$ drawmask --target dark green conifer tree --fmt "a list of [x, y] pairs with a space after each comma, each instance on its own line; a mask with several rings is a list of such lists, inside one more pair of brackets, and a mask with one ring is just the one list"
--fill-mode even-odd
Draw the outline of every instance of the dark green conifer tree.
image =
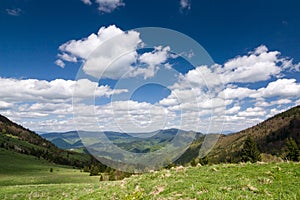
[[247, 162], [249, 161], [253, 163], [259, 161], [261, 161], [261, 157], [260, 152], [255, 141], [251, 137], [247, 137], [247, 138], [244, 143], [241, 153], [241, 159], [243, 162]]
[[288, 160], [295, 161], [299, 161], [300, 157], [300, 152], [298, 147], [294, 139], [290, 137], [290, 138], [287, 139], [286, 143], [287, 153], [286, 157]]

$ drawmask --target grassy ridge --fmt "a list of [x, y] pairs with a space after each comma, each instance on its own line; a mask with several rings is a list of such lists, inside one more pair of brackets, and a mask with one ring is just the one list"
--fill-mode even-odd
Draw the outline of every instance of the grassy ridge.
[[[121, 181], [99, 182], [99, 177], [91, 177], [86, 174], [70, 168], [57, 165], [53, 165], [41, 160], [37, 160], [33, 157], [29, 158], [24, 155], [9, 155], [12, 152], [1, 151], [0, 158], [7, 159], [12, 156], [16, 159], [10, 161], [13, 169], [9, 170], [9, 165], [0, 164], [0, 199], [110, 199], [300, 199], [300, 163], [294, 163], [242, 164], [223, 164], [207, 166], [189, 167], [185, 168], [181, 167], [130, 177]], [[49, 172], [49, 167], [53, 167], [54, 172]]]

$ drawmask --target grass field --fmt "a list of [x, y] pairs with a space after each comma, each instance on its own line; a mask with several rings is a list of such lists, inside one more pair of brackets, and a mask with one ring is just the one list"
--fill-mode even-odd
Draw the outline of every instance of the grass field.
[[[225, 164], [184, 168], [178, 167], [173, 169], [133, 176], [120, 181], [106, 182], [99, 182], [99, 177], [91, 177], [86, 173], [80, 172], [80, 170], [58, 165], [50, 164], [45, 161], [32, 157], [14, 153], [4, 150], [0, 150], [0, 199], [91, 199], [300, 199], [300, 163], [236, 164]], [[50, 172], [50, 168], [53, 168], [53, 172]]]

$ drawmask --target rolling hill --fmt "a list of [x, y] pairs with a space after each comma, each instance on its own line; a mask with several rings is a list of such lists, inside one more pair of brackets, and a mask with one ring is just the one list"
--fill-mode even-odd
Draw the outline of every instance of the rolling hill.
[[[257, 144], [259, 149], [266, 157], [270, 157], [276, 160], [281, 160], [277, 157], [284, 157], [286, 140], [291, 137], [295, 140], [300, 149], [300, 106], [297, 106], [286, 111], [276, 115], [254, 126], [236, 133], [226, 134], [221, 134], [218, 141], [212, 150], [205, 158], [206, 162], [215, 163], [234, 162], [232, 163], [241, 162], [240, 152], [243, 146], [244, 142], [248, 136], [252, 137]], [[202, 137], [194, 141], [187, 150], [176, 162], [178, 164], [185, 164], [191, 162], [196, 159], [196, 160], [200, 160], [197, 158], [199, 151], [203, 141]]]
[[[212, 163], [227, 162], [240, 162], [240, 151], [246, 138], [250, 136], [254, 139], [262, 153], [272, 155], [279, 157], [284, 153], [286, 139], [290, 137], [294, 138], [299, 147], [300, 143], [300, 106], [297, 106], [274, 116], [254, 126], [236, 133], [226, 134], [221, 134], [217, 143], [211, 152], [207, 155], [207, 159]], [[154, 151], [163, 146], [168, 142], [176, 135], [177, 131], [182, 131], [177, 129], [168, 129], [164, 130], [160, 130], [152, 134], [152, 136], [145, 140], [123, 133], [113, 132], [105, 132], [106, 136], [118, 146], [129, 151], [136, 152], [145, 152]], [[79, 136], [75, 130], [70, 132], [62, 133], [52, 133], [42, 134], [42, 137], [52, 142], [61, 148], [68, 149], [76, 149], [84, 148]], [[198, 156], [200, 148], [204, 138], [204, 135], [200, 133], [196, 133], [196, 137], [194, 141], [187, 150], [176, 162], [178, 164], [185, 164], [190, 162]]]
[[[121, 148], [132, 152], [139, 153], [143, 152], [144, 153], [157, 150], [165, 145], [175, 137], [177, 133], [185, 134], [190, 132], [177, 129], [167, 129], [163, 130], [159, 130], [154, 132], [146, 133], [138, 133], [130, 134], [109, 131], [105, 131], [104, 133], [108, 139]], [[42, 137], [50, 141], [54, 144], [60, 148], [65, 149], [80, 149], [85, 148], [81, 141], [81, 139], [77, 131], [69, 131], [71, 132], [55, 133], [49, 133], [41, 134]], [[82, 134], [98, 134], [93, 132], [81, 131]], [[199, 133], [193, 132], [198, 139], [203, 134]], [[144, 138], [145, 134], [151, 137]]]
[[0, 148], [18, 153], [34, 156], [54, 163], [79, 167], [84, 167], [82, 166], [87, 165], [91, 162], [91, 158], [89, 155], [80, 153], [73, 152], [61, 149], [39, 135], [30, 130], [23, 127], [11, 121], [7, 118], [1, 115], [0, 116]]
[[[240, 151], [246, 138], [250, 136], [254, 139], [262, 153], [272, 155], [279, 157], [283, 155], [285, 148], [286, 139], [290, 137], [294, 138], [299, 147], [300, 144], [300, 105], [274, 116], [254, 126], [239, 132], [220, 136], [218, 141], [211, 152], [206, 156], [210, 163], [231, 162], [240, 162]], [[34, 155], [59, 164], [64, 164], [82, 166], [84, 162], [89, 162], [90, 158], [87, 153], [76, 130], [64, 133], [50, 133], [39, 135], [12, 122], [8, 119], [0, 115], [0, 147], [24, 154]], [[177, 132], [182, 130], [174, 129], [169, 129], [165, 130], [161, 130], [151, 133], [151, 137], [146, 140], [128, 134], [115, 132], [105, 132], [105, 134], [113, 143], [126, 150], [137, 153], [154, 151], [160, 148], [173, 139]], [[196, 133], [196, 138], [187, 150], [176, 162], [178, 164], [185, 164], [190, 162], [197, 158], [201, 145], [203, 141], [204, 135], [200, 133]], [[85, 154], [79, 153], [75, 152], [85, 152]], [[142, 133], [136, 133], [137, 136]], [[69, 151], [71, 149], [74, 151]]]
[[254, 139], [262, 153], [274, 155], [279, 157], [283, 155], [285, 148], [286, 138], [292, 137], [300, 148], [300, 106], [298, 106], [276, 115], [254, 126], [236, 133], [227, 135], [221, 135], [218, 142], [212, 151], [209, 155], [210, 159], [215, 162], [239, 162], [239, 153], [243, 145], [243, 143], [248, 136], [250, 136]]

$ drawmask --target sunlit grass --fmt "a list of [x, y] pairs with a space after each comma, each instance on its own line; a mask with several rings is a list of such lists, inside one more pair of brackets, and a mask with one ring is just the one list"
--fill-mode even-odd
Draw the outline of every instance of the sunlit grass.
[[99, 177], [91, 177], [87, 174], [75, 169], [53, 166], [54, 172], [50, 173], [48, 164], [37, 165], [33, 167], [33, 171], [12, 174], [8, 173], [4, 174], [7, 180], [12, 180], [6, 184], [3, 180], [3, 174], [1, 171], [1, 178], [0, 199], [296, 199], [300, 198], [300, 163], [267, 163], [253, 164], [247, 163], [245, 164], [223, 164], [206, 166], [190, 167], [179, 167], [168, 170], [166, 169], [156, 172], [133, 176], [120, 181], [103, 182], [99, 182]]

